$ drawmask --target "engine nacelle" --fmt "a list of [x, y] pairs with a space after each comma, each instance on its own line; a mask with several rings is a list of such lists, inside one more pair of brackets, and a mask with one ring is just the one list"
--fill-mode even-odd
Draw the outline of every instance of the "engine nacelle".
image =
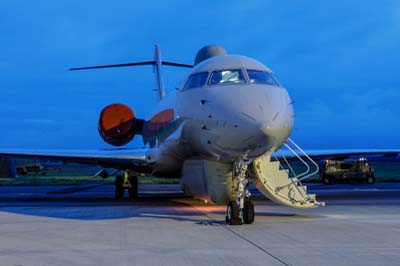
[[112, 145], [116, 146], [120, 146], [124, 145], [128, 143], [134, 138], [135, 134], [141, 134], [143, 126], [144, 120], [136, 118], [134, 112], [127, 106], [123, 104], [112, 104], [105, 107], [101, 112], [98, 125], [98, 129], [100, 134], [104, 141]]

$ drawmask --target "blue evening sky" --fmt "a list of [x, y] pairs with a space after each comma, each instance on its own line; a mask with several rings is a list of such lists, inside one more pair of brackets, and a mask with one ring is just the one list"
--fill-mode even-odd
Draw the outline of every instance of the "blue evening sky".
[[[41, 1], [1, 0], [0, 8], [0, 148], [101, 148], [109, 146], [102, 141], [97, 132], [98, 115], [103, 107], [113, 102], [122, 102], [131, 106], [140, 118], [149, 115], [155, 103], [154, 80], [150, 66], [75, 72], [68, 71], [68, 67], [128, 62], [153, 59], [153, 44], [160, 44], [164, 60], [192, 63], [197, 50], [208, 43], [222, 44], [229, 53], [246, 55], [258, 59], [274, 71], [295, 102], [296, 119], [292, 138], [305, 148], [383, 148], [400, 147], [400, 73], [400, 1], [350, 1], [346, 0], [326, 1], [158, 1]], [[164, 77], [167, 89], [172, 89], [188, 70], [164, 68]], [[128, 146], [135, 147], [141, 146], [141, 136]]]

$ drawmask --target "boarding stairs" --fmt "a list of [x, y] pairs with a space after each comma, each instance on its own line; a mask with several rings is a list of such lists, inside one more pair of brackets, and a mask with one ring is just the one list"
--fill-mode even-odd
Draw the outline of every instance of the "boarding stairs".
[[[308, 194], [307, 187], [302, 184], [301, 181], [319, 172], [319, 166], [295, 143], [290, 139], [284, 145], [292, 155], [290, 159], [296, 158], [298, 160], [305, 166], [306, 170], [299, 174], [295, 173], [286, 155], [282, 154], [277, 157], [268, 152], [252, 162], [252, 167], [254, 174], [254, 178], [253, 182], [262, 194], [274, 202], [297, 208], [311, 208], [325, 205], [324, 202], [317, 202], [315, 194]], [[280, 160], [283, 160], [288, 169], [283, 168]], [[311, 172], [310, 162], [314, 166], [315, 170]], [[271, 160], [271, 156], [275, 157], [276, 160]]]

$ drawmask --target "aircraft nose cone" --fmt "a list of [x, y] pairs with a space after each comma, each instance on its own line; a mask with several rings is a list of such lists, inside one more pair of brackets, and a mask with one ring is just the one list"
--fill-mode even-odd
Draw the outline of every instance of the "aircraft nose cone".
[[[252, 99], [255, 105], [247, 106], [245, 113], [253, 117], [257, 130], [261, 130], [261, 134], [268, 139], [268, 142], [277, 148], [282, 146], [291, 133], [293, 125], [293, 110], [290, 104], [290, 100], [286, 92], [277, 88], [264, 91], [260, 93], [259, 97]], [[259, 108], [255, 107], [259, 106]]]
[[293, 110], [290, 103], [290, 99], [285, 89], [277, 87], [255, 85], [249, 86], [231, 86], [227, 85], [216, 88], [210, 88], [207, 95], [207, 102], [202, 106], [204, 113], [204, 129], [202, 141], [199, 150], [204, 149], [211, 154], [218, 154], [218, 158], [233, 159], [247, 151], [250, 158], [255, 158], [267, 152], [281, 147], [289, 136], [292, 129], [293, 121]]
[[270, 90], [267, 95], [269, 100], [266, 104], [264, 114], [267, 119], [263, 121], [264, 120], [259, 120], [260, 124], [260, 128], [262, 132], [273, 144], [277, 149], [282, 146], [290, 135], [293, 127], [293, 109], [290, 103], [290, 98], [285, 90]]
[[273, 146], [278, 147], [282, 146], [285, 142], [291, 133], [292, 127], [289, 123], [265, 123], [260, 128], [264, 135], [267, 136], [272, 143]]

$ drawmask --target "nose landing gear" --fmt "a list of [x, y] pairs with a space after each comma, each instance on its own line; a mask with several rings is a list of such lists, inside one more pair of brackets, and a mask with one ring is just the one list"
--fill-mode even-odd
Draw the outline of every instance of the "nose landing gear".
[[236, 201], [230, 201], [228, 204], [227, 208], [226, 223], [228, 223], [231, 225], [240, 225], [244, 223], [245, 224], [252, 224], [254, 221], [255, 214], [254, 209], [254, 205], [250, 199], [245, 199], [244, 205], [242, 210], [239, 210], [239, 207]]
[[236, 201], [230, 201], [227, 206], [227, 212], [226, 219], [226, 223], [228, 223], [231, 225], [240, 225], [242, 224], [242, 220], [240, 216], [240, 212], [239, 207]]
[[250, 199], [247, 199], [244, 204], [243, 211], [243, 220], [245, 224], [252, 224], [254, 221], [255, 212], [254, 211], [254, 205]]
[[254, 222], [254, 205], [250, 199], [251, 194], [248, 189], [249, 185], [249, 181], [247, 176], [247, 172], [248, 166], [251, 162], [247, 158], [246, 154], [234, 163], [234, 173], [236, 177], [237, 184], [236, 193], [236, 200], [228, 202], [227, 209], [226, 222], [232, 225], [250, 224]]

